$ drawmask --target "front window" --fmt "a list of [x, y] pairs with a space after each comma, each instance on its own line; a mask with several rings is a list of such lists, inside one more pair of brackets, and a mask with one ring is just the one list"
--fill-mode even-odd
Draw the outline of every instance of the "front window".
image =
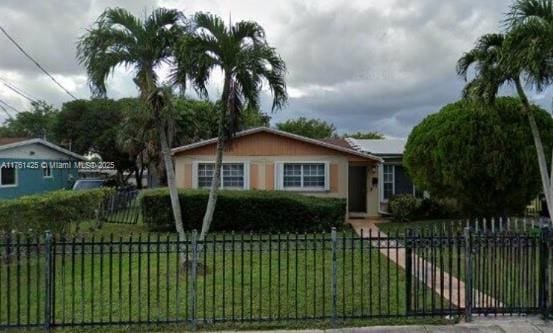
[[215, 166], [214, 164], [210, 164], [204, 163], [198, 165], [198, 187], [203, 188], [209, 188], [211, 185], [213, 174], [214, 174]]
[[49, 165], [44, 166], [42, 169], [43, 178], [52, 178], [52, 171]]
[[390, 198], [394, 195], [394, 165], [383, 165], [383, 198], [384, 200], [388, 200]]
[[318, 190], [325, 189], [326, 184], [325, 167], [325, 163], [285, 163], [283, 167], [283, 185], [284, 189], [297, 189]]
[[223, 187], [227, 188], [231, 187], [238, 188], [244, 188], [244, 164], [224, 164], [222, 170], [223, 174], [222, 179]]
[[17, 180], [16, 169], [13, 167], [4, 167], [0, 168], [0, 186], [16, 186], [17, 184]]
[[[221, 188], [244, 188], [245, 174], [244, 163], [224, 163], [222, 167]], [[215, 164], [211, 163], [199, 163], [198, 166], [198, 188], [210, 188], [215, 170]]]

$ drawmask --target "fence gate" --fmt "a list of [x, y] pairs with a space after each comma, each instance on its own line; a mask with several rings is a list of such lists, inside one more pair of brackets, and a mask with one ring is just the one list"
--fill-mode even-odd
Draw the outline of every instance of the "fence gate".
[[120, 190], [105, 200], [102, 208], [101, 217], [105, 222], [109, 223], [132, 224], [136, 224], [140, 217], [140, 206], [138, 197], [139, 191], [135, 190]]
[[[464, 232], [455, 234], [449, 233], [408, 234], [405, 241], [406, 299], [406, 308], [409, 314], [422, 315], [429, 313], [457, 314], [466, 316], [469, 320], [472, 315], [494, 315], [501, 314], [518, 315], [541, 314], [549, 318], [553, 313], [551, 301], [553, 296], [553, 284], [552, 275], [553, 265], [551, 252], [553, 247], [551, 233], [548, 228], [535, 228], [522, 232], [478, 230], [474, 231], [467, 228]], [[433, 293], [423, 293], [427, 289], [433, 290]]]

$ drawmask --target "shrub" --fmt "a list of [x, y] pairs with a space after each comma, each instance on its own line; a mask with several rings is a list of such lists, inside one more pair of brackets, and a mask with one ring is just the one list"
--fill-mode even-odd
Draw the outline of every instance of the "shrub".
[[[528, 121], [525, 114], [521, 112], [521, 104], [518, 99], [510, 97], [500, 97], [492, 105], [471, 100], [463, 100], [446, 106], [437, 113], [428, 116], [412, 130], [405, 148], [403, 162], [415, 186], [427, 190], [435, 198], [454, 199], [464, 216], [494, 216], [517, 215], [524, 211], [525, 207], [542, 190], [535, 149]], [[541, 134], [545, 151], [550, 152], [553, 148], [553, 119], [549, 113], [535, 105], [532, 109]]]
[[416, 210], [412, 213], [412, 218], [417, 220], [422, 219], [443, 219], [460, 217], [461, 215], [458, 208], [453, 200], [443, 200], [431, 198], [423, 198], [418, 204]]
[[[211, 230], [218, 231], [232, 231], [281, 232], [286, 231], [295, 232], [328, 231], [332, 226], [339, 227], [343, 226], [346, 214], [346, 199], [324, 198], [302, 195], [294, 193], [274, 191], [225, 191], [220, 192], [218, 198]], [[144, 223], [151, 231], [174, 230], [173, 218], [168, 189], [157, 189], [144, 191], [141, 201]], [[200, 229], [208, 200], [208, 192], [201, 190], [180, 190], [179, 196], [183, 214], [184, 229]]]
[[389, 206], [390, 212], [394, 221], [401, 222], [407, 221], [411, 217], [415, 211], [417, 207], [417, 202], [416, 198], [412, 195], [408, 194], [401, 194], [390, 198], [389, 202]]
[[25, 196], [20, 198], [0, 201], [0, 230], [6, 231], [10, 231], [14, 230], [24, 232], [31, 230], [37, 232], [41, 232], [49, 230], [55, 233], [59, 233], [65, 231], [70, 224], [82, 220], [94, 218], [96, 213], [106, 196], [114, 190], [107, 188], [101, 188], [84, 191], [73, 191], [63, 190], [50, 192], [38, 195]]

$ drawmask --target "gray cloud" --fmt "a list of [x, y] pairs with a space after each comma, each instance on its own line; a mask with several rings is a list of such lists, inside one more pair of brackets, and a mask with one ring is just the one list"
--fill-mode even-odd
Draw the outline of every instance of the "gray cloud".
[[350, 3], [338, 3], [328, 8], [298, 4], [294, 5], [296, 15], [289, 19], [286, 30], [278, 40], [279, 49], [290, 67], [289, 84], [299, 95], [290, 102], [289, 110], [333, 121], [343, 131], [373, 129], [395, 136], [405, 136], [416, 123], [426, 114], [437, 111], [442, 105], [459, 97], [462, 83], [455, 74], [455, 63], [462, 53], [471, 47], [478, 36], [484, 33], [498, 30], [501, 14], [508, 7], [508, 1], [481, 2], [477, 1], [449, 1], [429, 0], [409, 1], [388, 1], [386, 5], [361, 8]]
[[[512, 1], [379, 0], [264, 1], [262, 6], [257, 0], [180, 0], [132, 1], [86, 0], [64, 1], [59, 0], [31, 1], [4, 0], [0, 3], [1, 23], [35, 57], [73, 92], [81, 97], [89, 97], [85, 73], [75, 58], [75, 43], [105, 7], [123, 6], [139, 16], [158, 5], [181, 9], [188, 15], [199, 10], [212, 12], [226, 18], [231, 14], [233, 21], [245, 19], [257, 21], [265, 27], [269, 42], [275, 46], [287, 63], [290, 101], [285, 109], [273, 115], [273, 123], [300, 116], [315, 117], [334, 122], [341, 132], [361, 130], [377, 130], [391, 136], [406, 136], [412, 127], [429, 113], [438, 111], [440, 107], [459, 98], [463, 83], [455, 74], [455, 63], [462, 53], [472, 47], [479, 35], [500, 30], [500, 19]], [[42, 74], [4, 38], [0, 35], [0, 75], [40, 98], [58, 106], [69, 98]], [[119, 69], [109, 83], [108, 95], [115, 98], [137, 94], [129, 74]], [[0, 98], [20, 108], [27, 108], [29, 103], [0, 85]], [[550, 109], [552, 89], [532, 96], [534, 101]], [[212, 98], [217, 98], [220, 91], [220, 78], [215, 77], [209, 89]], [[270, 110], [270, 96], [265, 92], [261, 101], [265, 112]]]

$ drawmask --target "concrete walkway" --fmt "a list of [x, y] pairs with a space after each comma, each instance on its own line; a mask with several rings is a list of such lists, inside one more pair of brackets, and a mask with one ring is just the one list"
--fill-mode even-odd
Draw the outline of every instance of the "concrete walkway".
[[[416, 277], [439, 295], [456, 307], [465, 307], [465, 286], [464, 282], [428, 262], [413, 253], [413, 264], [417, 266], [412, 268], [414, 272], [418, 273]], [[400, 267], [406, 269], [406, 259], [405, 248], [393, 248], [397, 245], [392, 241], [388, 241], [386, 233], [380, 232], [380, 252], [390, 260]], [[357, 234], [361, 235], [365, 238], [369, 238], [370, 234], [373, 238], [377, 236], [379, 231], [377, 222], [373, 220], [359, 219], [351, 219], [347, 222], [352, 225]], [[490, 296], [475, 289], [474, 294], [473, 306], [478, 307], [503, 307], [502, 303]], [[379, 246], [376, 240], [374, 246]], [[382, 242], [390, 242], [387, 244]]]
[[381, 326], [320, 330], [286, 330], [258, 331], [256, 332], [275, 333], [290, 333], [294, 332], [309, 333], [390, 333], [394, 332], [409, 333], [443, 333], [447, 332], [462, 333], [520, 333], [524, 332], [535, 333], [553, 333], [553, 322], [544, 321], [537, 317], [522, 317], [518, 318], [506, 317], [498, 317], [496, 318], [486, 318], [474, 320], [470, 323], [461, 323], [453, 325], [424, 325], [402, 326]]

